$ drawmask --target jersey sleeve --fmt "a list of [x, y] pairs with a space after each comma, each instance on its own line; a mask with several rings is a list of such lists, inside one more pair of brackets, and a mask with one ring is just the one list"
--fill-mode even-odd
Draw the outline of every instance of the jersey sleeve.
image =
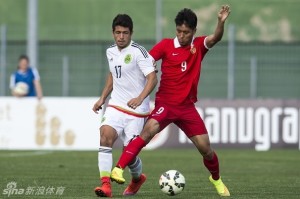
[[110, 60], [111, 59], [109, 55], [109, 49], [106, 49], [106, 56], [108, 64]]
[[33, 80], [40, 80], [40, 76], [38, 70], [36, 68], [32, 68], [33, 78]]
[[144, 75], [145, 76], [146, 76], [152, 72], [156, 70], [155, 69], [153, 65], [153, 57], [143, 48], [140, 49], [142, 50], [138, 50], [136, 59], [137, 63], [138, 66]]
[[164, 55], [164, 50], [162, 49], [166, 48], [165, 43], [166, 40], [163, 40], [161, 41], [154, 46], [150, 51], [151, 52], [149, 52], [152, 57], [153, 57], [155, 61], [162, 59]]
[[110, 48], [106, 49], [106, 56], [108, 65], [107, 65], [109, 69], [109, 66], [113, 60], [114, 59], [113, 56], [113, 51], [112, 53], [113, 49], [112, 47], [108, 47]]
[[207, 37], [208, 36], [202, 36], [198, 37], [199, 41], [198, 46], [199, 44], [200, 51], [202, 55], [204, 55], [208, 52], [209, 48], [207, 46], [205, 42], [207, 41], [205, 41]]
[[10, 86], [9, 84], [10, 89], [13, 89], [15, 87], [16, 81], [15, 83], [16, 76], [15, 78], [15, 73], [13, 73], [10, 77]]

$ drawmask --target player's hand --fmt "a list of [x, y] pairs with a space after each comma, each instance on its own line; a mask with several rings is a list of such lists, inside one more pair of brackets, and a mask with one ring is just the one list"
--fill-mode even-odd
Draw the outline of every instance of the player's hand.
[[43, 97], [44, 96], [38, 95], [37, 97], [38, 101], [41, 101]]
[[136, 109], [140, 104], [141, 106], [141, 104], [143, 101], [144, 100], [139, 97], [135, 98], [134, 98], [127, 102], [129, 103], [127, 103], [128, 107], [129, 107], [133, 109]]
[[94, 105], [92, 109], [97, 115], [98, 113], [98, 112], [101, 108], [102, 110], [102, 105], [106, 102], [104, 100], [100, 99], [94, 104]]
[[223, 5], [220, 10], [218, 14], [218, 18], [221, 22], [225, 22], [225, 21], [229, 15], [231, 11], [230, 12], [230, 8], [229, 5]]

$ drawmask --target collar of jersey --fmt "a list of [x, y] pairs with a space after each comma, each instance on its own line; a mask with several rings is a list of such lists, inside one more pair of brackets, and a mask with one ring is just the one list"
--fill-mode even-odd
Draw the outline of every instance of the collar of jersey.
[[[177, 48], [181, 47], [180, 43], [179, 42], [177, 37], [175, 37], [174, 40], [174, 47]], [[194, 40], [194, 36], [191, 43], [192, 46]]]
[[20, 74], [25, 74], [29, 71], [30, 67], [29, 67], [25, 70], [27, 71], [22, 71], [19, 69], [16, 71]]

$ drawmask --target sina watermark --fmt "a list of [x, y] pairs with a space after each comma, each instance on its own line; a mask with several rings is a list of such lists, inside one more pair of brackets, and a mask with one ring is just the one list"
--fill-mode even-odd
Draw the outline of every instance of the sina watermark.
[[49, 195], [47, 196], [54, 195], [59, 196], [63, 195], [65, 188], [65, 187], [60, 186], [56, 187], [52, 186], [27, 186], [26, 188], [22, 187], [22, 188], [17, 187], [17, 182], [12, 181], [12, 182], [7, 183], [6, 187], [3, 191], [2, 195], [9, 197], [13, 195], [28, 195], [26, 196], [35, 195]]

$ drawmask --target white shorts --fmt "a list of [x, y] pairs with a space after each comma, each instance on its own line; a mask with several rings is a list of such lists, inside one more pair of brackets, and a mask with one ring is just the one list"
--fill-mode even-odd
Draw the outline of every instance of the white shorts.
[[131, 139], [140, 134], [144, 126], [146, 119], [147, 118], [142, 118], [130, 115], [117, 110], [116, 109], [111, 107], [107, 107], [104, 114], [102, 118], [101, 126], [106, 125], [110, 126], [115, 129], [118, 135], [123, 142], [123, 146], [127, 146]]

